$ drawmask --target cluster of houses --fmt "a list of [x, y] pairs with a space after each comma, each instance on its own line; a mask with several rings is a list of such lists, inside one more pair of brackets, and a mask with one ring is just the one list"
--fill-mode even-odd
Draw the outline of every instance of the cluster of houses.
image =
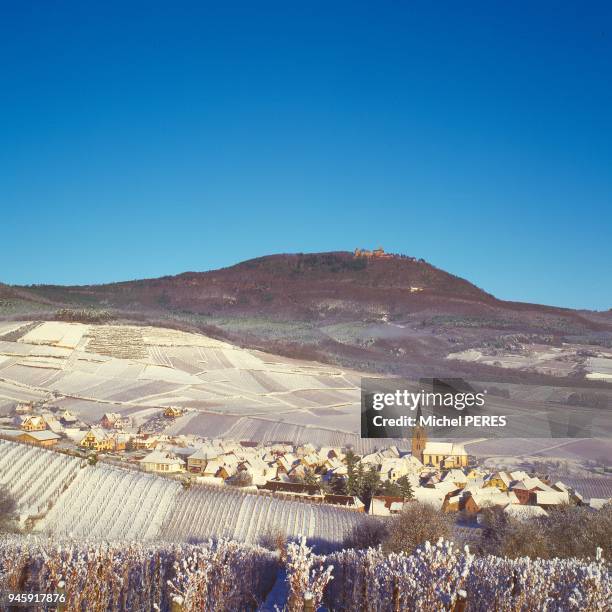
[[[310, 444], [296, 446], [280, 443], [263, 446], [249, 441], [206, 440], [190, 435], [173, 436], [129, 431], [131, 420], [118, 413], [106, 412], [95, 427], [88, 427], [67, 410], [34, 414], [24, 405], [16, 410], [14, 436], [20, 441], [45, 447], [55, 446], [62, 438], [86, 451], [111, 452], [126, 451], [123, 460], [137, 465], [141, 470], [166, 475], [180, 475], [190, 481], [220, 485], [235, 485], [311, 502], [338, 504], [362, 512], [367, 509], [356, 496], [332, 495], [326, 483], [348, 479], [347, 449], [336, 447], [317, 448]], [[405, 505], [414, 500], [431, 505], [443, 511], [477, 518], [486, 508], [501, 507], [508, 515], [521, 519], [545, 515], [550, 508], [563, 504], [574, 503], [600, 507], [611, 498], [605, 492], [602, 498], [585, 498], [576, 486], [568, 486], [559, 480], [535, 476], [524, 471], [485, 471], [472, 464], [463, 446], [457, 443], [428, 441], [424, 428], [416, 428], [413, 434], [411, 452], [403, 452], [393, 446], [356, 458], [356, 469], [361, 465], [364, 471], [376, 470], [382, 482], [409, 481], [412, 493], [409, 497], [373, 496], [367, 510], [371, 515], [386, 516], [401, 512]], [[164, 418], [176, 418], [181, 412], [166, 408]]]
[[[413, 499], [429, 504], [445, 512], [462, 512], [466, 517], [477, 518], [483, 510], [493, 507], [499, 507], [510, 516], [521, 520], [539, 516], [545, 516], [551, 507], [573, 503], [581, 504], [585, 501], [582, 497], [560, 481], [552, 483], [521, 470], [510, 472], [499, 471], [488, 473], [477, 468], [442, 471], [436, 470], [432, 472], [425, 468], [413, 477]], [[402, 498], [374, 497], [370, 509], [371, 514], [386, 516], [402, 511], [405, 503], [411, 502]]]
[[[386, 516], [401, 512], [406, 504], [416, 500], [450, 513], [462, 512], [467, 517], [478, 517], [484, 509], [499, 505], [509, 515], [521, 519], [545, 515], [550, 507], [571, 503], [599, 506], [608, 500], [585, 500], [580, 493], [558, 481], [551, 483], [521, 470], [510, 472], [500, 471], [488, 472], [477, 467], [442, 467], [446, 460], [439, 455], [422, 457], [430, 462], [425, 464], [411, 452], [403, 452], [393, 446], [358, 458], [356, 467], [362, 464], [365, 472], [374, 468], [379, 474], [381, 482], [395, 482], [404, 477], [411, 483], [412, 498], [381, 496], [374, 496], [368, 510], [371, 515]], [[334, 447], [316, 448], [309, 444], [296, 447], [284, 444], [264, 446], [222, 440], [205, 442], [198, 446], [176, 446], [176, 439], [165, 441], [159, 439], [156, 449], [138, 461], [143, 470], [161, 473], [186, 473], [195, 481], [221, 485], [234, 483], [305, 501], [338, 504], [360, 511], [366, 511], [364, 505], [356, 496], [330, 495], [324, 482], [337, 478], [345, 479], [349, 476], [345, 449]], [[437, 450], [451, 450], [460, 454], [448, 457], [452, 462], [463, 461], [460, 449], [452, 445]]]
[[[61, 410], [57, 408], [39, 408], [30, 402], [20, 402], [14, 410], [15, 414], [10, 423], [11, 428], [0, 430], [5, 437], [11, 437], [26, 443], [43, 447], [53, 447], [62, 442], [69, 446], [73, 445], [85, 450], [99, 452], [113, 452], [129, 450], [149, 450], [155, 447], [157, 439], [146, 434], [141, 434], [134, 428], [131, 418], [114, 412], [105, 412], [96, 425], [92, 426], [83, 422], [68, 410]], [[174, 419], [183, 414], [182, 410], [168, 406], [160, 415], [164, 419]]]
[[329, 471], [347, 469], [343, 461], [344, 453], [340, 448], [325, 447], [320, 450], [309, 444], [297, 447], [285, 444], [277, 444], [262, 446], [248, 442], [238, 442], [226, 440], [215, 440], [203, 442], [194, 446], [190, 437], [182, 436], [171, 438], [164, 436], [157, 436], [154, 450], [138, 461], [144, 470], [162, 472], [184, 472], [201, 481], [220, 484], [240, 476], [247, 479], [253, 485], [262, 487], [270, 481], [296, 484], [302, 481], [307, 472], [316, 473], [318, 477]]

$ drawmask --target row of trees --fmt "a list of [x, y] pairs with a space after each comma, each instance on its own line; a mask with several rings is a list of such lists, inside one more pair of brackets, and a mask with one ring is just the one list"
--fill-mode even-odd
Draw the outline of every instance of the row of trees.
[[605, 558], [612, 559], [612, 502], [595, 512], [591, 508], [566, 505], [549, 511], [548, 517], [540, 517], [526, 521], [518, 521], [507, 516], [501, 508], [491, 508], [484, 511], [483, 520], [485, 527], [477, 549], [479, 553], [513, 558], [524, 557], [549, 559], [553, 558], [586, 557], [591, 556], [596, 548], [601, 548]]
[[[547, 559], [558, 558], [586, 558], [593, 555], [595, 550], [599, 548], [606, 559], [612, 558], [612, 502], [597, 512], [585, 507], [567, 506], [549, 510], [549, 516], [522, 521], [510, 517], [499, 507], [487, 509], [483, 513], [484, 529], [474, 531], [475, 538], [471, 539], [475, 553], [480, 556], [487, 555], [508, 558], [526, 557]], [[403, 512], [388, 518], [364, 517], [344, 541], [345, 548], [362, 549], [379, 546], [387, 553], [412, 553], [427, 541], [434, 542], [440, 538], [451, 539], [455, 526], [452, 514], [445, 513], [428, 505], [415, 502], [405, 505]]]

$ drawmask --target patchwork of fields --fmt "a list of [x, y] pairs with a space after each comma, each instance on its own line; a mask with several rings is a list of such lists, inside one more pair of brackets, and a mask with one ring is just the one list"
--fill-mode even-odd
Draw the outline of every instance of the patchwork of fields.
[[560, 347], [538, 344], [532, 344], [521, 349], [507, 350], [485, 350], [473, 348], [448, 354], [447, 359], [456, 360], [530, 372], [535, 372], [560, 377], [566, 377], [571, 375], [584, 376], [591, 380], [603, 380], [612, 381], [612, 350], [608, 348], [566, 343]]
[[[353, 446], [357, 452], [364, 453], [393, 444], [409, 449], [409, 441], [360, 438], [360, 383], [362, 373], [315, 362], [282, 357], [243, 348], [198, 334], [157, 327], [124, 325], [88, 325], [77, 323], [24, 321], [20, 322], [0, 322], [0, 416], [8, 413], [15, 402], [46, 400], [47, 405], [69, 410], [86, 423], [96, 424], [105, 412], [115, 412], [130, 417], [133, 427], [140, 427], [168, 406], [181, 407], [185, 412], [178, 420], [163, 422], [167, 434], [246, 440], [261, 443], [283, 442], [298, 444], [309, 442], [317, 446]], [[546, 437], [535, 435], [534, 422], [546, 432], [549, 427], [548, 409], [567, 405], [571, 395], [582, 391], [572, 386], [547, 386], [494, 383], [497, 390], [489, 395], [487, 406], [491, 413], [519, 415], [516, 438]], [[475, 455], [549, 455], [578, 461], [610, 457], [612, 450], [609, 435], [612, 429], [609, 419], [593, 429], [598, 441], [562, 446], [559, 441], [520, 440], [516, 443], [502, 440], [471, 444], [469, 451]], [[533, 417], [534, 411], [542, 416], [539, 421]], [[608, 390], [597, 389], [599, 396]]]
[[[242, 348], [204, 336], [164, 328], [51, 322], [37, 324], [12, 322], [0, 325], [0, 409], [12, 401], [38, 400], [47, 397], [52, 405], [68, 409], [86, 422], [94, 423], [107, 411], [129, 415], [138, 426], [158, 410], [169, 405], [187, 409], [186, 414], [171, 425], [167, 433], [222, 437], [263, 442], [279, 441], [308, 442], [323, 445], [349, 443], [368, 451], [371, 443], [359, 439], [359, 374], [326, 365], [275, 356]], [[10, 342], [3, 338], [10, 333]]]

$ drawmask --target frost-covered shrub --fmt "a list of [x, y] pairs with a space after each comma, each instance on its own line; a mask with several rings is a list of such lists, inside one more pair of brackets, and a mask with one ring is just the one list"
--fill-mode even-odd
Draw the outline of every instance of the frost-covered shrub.
[[287, 547], [287, 554], [286, 567], [289, 586], [288, 608], [289, 612], [301, 612], [306, 594], [312, 599], [315, 611], [318, 608], [323, 598], [325, 588], [331, 580], [332, 566], [323, 567], [317, 560], [311, 549], [306, 543], [306, 538], [302, 537], [299, 542], [291, 542]]
[[441, 511], [428, 504], [413, 502], [409, 504], [405, 504], [402, 512], [391, 517], [386, 526], [387, 534], [382, 543], [383, 549], [390, 553], [412, 553], [426, 542], [435, 542], [442, 538], [447, 538], [451, 535], [453, 522], [450, 514]]
[[135, 542], [102, 542], [68, 541], [62, 544], [34, 538], [7, 536], [0, 540], [0, 591], [54, 592], [65, 591], [68, 599], [66, 610], [93, 611], [169, 610], [171, 602], [180, 603], [183, 611], [200, 610], [221, 612], [253, 608], [264, 599], [274, 580], [277, 558], [271, 553], [260, 548], [246, 547], [237, 543], [221, 541], [202, 545], [146, 544]]
[[194, 547], [186, 557], [177, 559], [174, 563], [175, 576], [168, 584], [171, 591], [170, 598], [182, 605], [184, 610], [205, 610], [209, 612], [230, 612], [248, 607], [254, 609], [259, 605], [275, 580], [276, 559], [273, 555], [259, 548], [249, 548], [235, 542], [220, 542], [214, 546], [211, 542], [207, 547]]
[[337, 611], [367, 610], [371, 612], [382, 612], [400, 610], [418, 610], [422, 612], [452, 610], [460, 593], [467, 593], [467, 609], [473, 611], [516, 611], [607, 610], [612, 604], [612, 578], [609, 565], [598, 552], [598, 558], [591, 560], [572, 559], [532, 560], [528, 558], [510, 559], [488, 556], [477, 558], [466, 549], [460, 550], [451, 543], [441, 540], [435, 545], [427, 543], [412, 555], [402, 553], [385, 555], [380, 549], [348, 550], [333, 554], [321, 559], [321, 566], [332, 565], [334, 581], [327, 587], [325, 599], [329, 607]]

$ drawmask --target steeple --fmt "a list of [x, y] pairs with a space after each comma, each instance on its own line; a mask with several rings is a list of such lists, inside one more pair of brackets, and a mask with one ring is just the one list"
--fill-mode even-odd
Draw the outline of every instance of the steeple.
[[421, 415], [422, 417], [421, 404], [418, 405], [416, 417], [416, 426], [413, 428], [411, 448], [412, 456], [416, 457], [423, 464], [423, 454], [427, 441], [427, 435], [424, 427], [420, 426]]

